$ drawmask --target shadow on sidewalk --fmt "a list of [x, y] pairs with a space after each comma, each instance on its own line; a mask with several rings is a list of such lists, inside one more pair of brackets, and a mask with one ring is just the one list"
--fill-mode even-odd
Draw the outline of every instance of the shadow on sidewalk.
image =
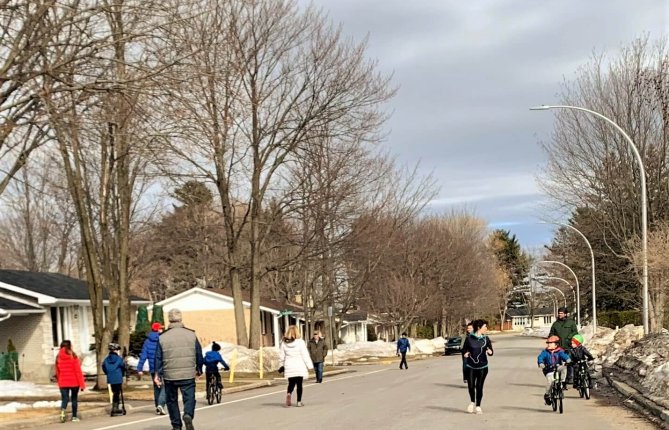
[[447, 387], [453, 388], [466, 389], [468, 388], [466, 384], [455, 384], [439, 383], [435, 383], [436, 386]]
[[468, 414], [466, 410], [465, 409], [461, 409], [449, 407], [441, 406], [427, 406], [424, 408], [440, 411], [452, 412], [457, 413]]
[[526, 407], [516, 406], [501, 406], [501, 409], [510, 410], [527, 411], [543, 413], [553, 413], [552, 409], [548, 406], [547, 405], [545, 409], [537, 407], [537, 408]]

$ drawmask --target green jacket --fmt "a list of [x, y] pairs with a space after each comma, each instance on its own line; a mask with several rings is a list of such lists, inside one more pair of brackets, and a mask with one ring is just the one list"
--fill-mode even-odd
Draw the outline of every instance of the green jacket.
[[549, 336], [555, 335], [560, 338], [560, 345], [563, 349], [567, 350], [571, 350], [571, 340], [574, 335], [578, 334], [578, 330], [576, 324], [573, 319], [568, 317], [563, 320], [558, 320], [553, 323], [550, 330]]
[[324, 362], [327, 355], [328, 349], [327, 345], [324, 339], [320, 339], [317, 344], [312, 337], [309, 342], [307, 347], [311, 358], [313, 363], [319, 363]]

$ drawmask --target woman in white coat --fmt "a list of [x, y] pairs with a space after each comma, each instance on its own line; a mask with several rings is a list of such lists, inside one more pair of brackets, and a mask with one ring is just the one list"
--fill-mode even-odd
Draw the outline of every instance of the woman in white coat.
[[288, 381], [288, 388], [286, 398], [286, 406], [291, 406], [292, 402], [292, 392], [297, 387], [297, 406], [302, 407], [303, 380], [308, 378], [309, 369], [313, 369], [313, 365], [305, 342], [301, 337], [298, 327], [291, 325], [287, 329], [280, 347], [280, 352], [279, 357], [281, 366]]

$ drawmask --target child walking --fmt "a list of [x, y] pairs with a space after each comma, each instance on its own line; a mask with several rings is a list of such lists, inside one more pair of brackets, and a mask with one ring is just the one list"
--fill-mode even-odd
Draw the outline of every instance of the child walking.
[[118, 354], [121, 349], [120, 345], [111, 342], [108, 346], [109, 353], [103, 362], [102, 369], [107, 377], [107, 382], [110, 386], [113, 394], [112, 401], [112, 406], [110, 415], [113, 417], [123, 415], [123, 411], [119, 407], [120, 395], [122, 388], [123, 378], [125, 371], [125, 364], [123, 359]]
[[85, 387], [85, 383], [79, 359], [72, 349], [71, 341], [65, 340], [60, 343], [60, 349], [55, 362], [55, 375], [61, 394], [61, 402], [60, 421], [64, 423], [66, 420], [66, 410], [70, 399], [72, 404], [72, 421], [77, 422], [81, 420], [77, 417], [78, 399], [78, 394], [79, 390], [84, 391]]
[[298, 327], [290, 325], [285, 333], [280, 348], [280, 355], [279, 355], [281, 367], [279, 371], [283, 371], [288, 381], [288, 388], [285, 402], [286, 406], [292, 406], [292, 393], [297, 387], [297, 407], [303, 406], [302, 400], [303, 388], [303, 381], [308, 378], [308, 371], [314, 367], [306, 345], [300, 334]]

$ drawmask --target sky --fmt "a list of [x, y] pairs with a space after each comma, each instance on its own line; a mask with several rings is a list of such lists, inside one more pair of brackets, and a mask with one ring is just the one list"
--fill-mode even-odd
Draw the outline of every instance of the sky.
[[433, 173], [439, 187], [439, 194], [427, 207], [437, 213], [465, 207], [488, 221], [490, 227], [510, 229], [525, 248], [536, 249], [550, 242], [554, 227], [536, 222], [556, 217], [545, 209], [549, 202], [535, 181], [547, 159], [539, 143], [550, 139], [554, 117], [550, 111], [530, 112], [527, 107], [557, 102], [562, 82], [574, 78], [579, 66], [586, 64], [593, 53], [605, 53], [614, 57], [622, 46], [645, 34], [657, 39], [669, 33], [669, 1], [665, 0], [476, 0], [314, 0], [312, 4], [323, 9], [334, 22], [341, 24], [345, 35], [361, 41], [368, 36], [368, 57], [378, 60], [379, 71], [393, 74], [393, 83], [400, 89], [387, 106], [392, 115], [386, 125], [387, 136], [384, 143], [400, 162], [411, 166], [419, 163], [423, 174]]

